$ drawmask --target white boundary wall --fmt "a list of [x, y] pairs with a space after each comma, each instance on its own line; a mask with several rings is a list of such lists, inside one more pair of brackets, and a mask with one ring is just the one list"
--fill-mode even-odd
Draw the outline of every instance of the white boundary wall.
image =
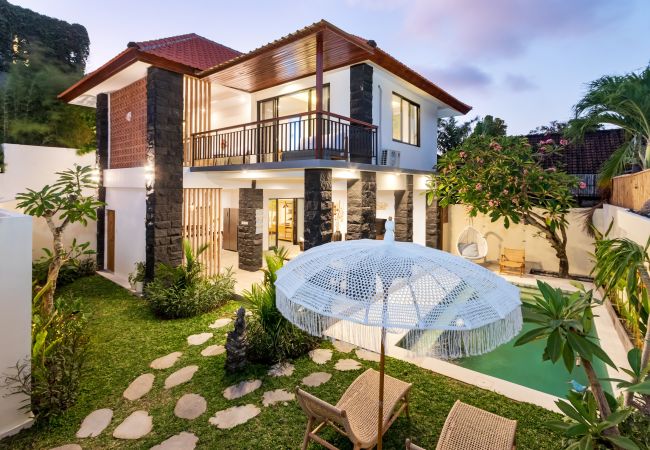
[[[57, 178], [56, 173], [71, 168], [75, 164], [91, 166], [95, 164], [95, 152], [79, 156], [75, 149], [54, 147], [31, 146], [12, 144], [2, 144], [6, 167], [4, 173], [0, 173], [0, 207], [12, 211], [19, 212], [15, 198], [16, 193], [24, 192], [27, 188], [39, 190], [46, 184], [53, 184]], [[51, 248], [52, 237], [44, 219], [35, 218], [33, 222], [33, 237], [32, 258], [37, 259], [43, 255], [42, 248]], [[96, 249], [96, 228], [94, 220], [85, 227], [80, 224], [71, 224], [64, 233], [64, 243], [69, 244], [75, 236], [78, 242], [90, 242], [92, 248]]]
[[638, 214], [632, 212], [627, 209], [612, 205], [606, 204], [603, 207], [603, 213], [594, 224], [600, 231], [605, 232], [613, 220], [612, 228], [609, 234], [610, 238], [628, 238], [634, 241], [640, 245], [645, 246], [650, 236], [650, 218], [644, 217]]
[[[18, 362], [29, 361], [31, 349], [31, 270], [32, 228], [32, 217], [0, 209], [0, 284], [2, 292], [0, 296], [0, 364], [0, 380], [9, 375], [15, 375], [15, 367]], [[29, 399], [22, 395], [7, 395], [10, 391], [0, 383], [0, 438], [10, 435], [31, 424], [32, 418], [28, 411], [19, 408]]]

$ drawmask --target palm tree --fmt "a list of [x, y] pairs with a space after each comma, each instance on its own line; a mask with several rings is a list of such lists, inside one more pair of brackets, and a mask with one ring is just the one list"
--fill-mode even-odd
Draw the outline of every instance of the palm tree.
[[612, 125], [624, 129], [628, 138], [624, 144], [612, 154], [604, 164], [599, 175], [599, 182], [601, 186], [607, 186], [613, 177], [622, 174], [628, 166], [637, 164], [644, 169], [650, 168], [650, 65], [638, 73], [633, 72], [625, 75], [617, 76], [604, 76], [588, 84], [587, 94], [574, 106], [575, 119], [571, 120], [568, 135], [575, 138], [582, 138], [586, 132], [598, 125]]

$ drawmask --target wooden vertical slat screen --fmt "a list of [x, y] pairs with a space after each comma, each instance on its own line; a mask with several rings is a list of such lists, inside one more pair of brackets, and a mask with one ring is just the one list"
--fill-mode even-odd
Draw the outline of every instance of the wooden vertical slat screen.
[[184, 93], [183, 132], [183, 151], [184, 157], [183, 159], [185, 167], [191, 165], [191, 134], [211, 130], [211, 85], [209, 81], [203, 80], [188, 76], [184, 76], [184, 85], [183, 89]]
[[184, 188], [183, 193], [183, 238], [188, 240], [194, 250], [205, 244], [209, 245], [208, 249], [200, 255], [199, 260], [202, 264], [206, 275], [214, 275], [220, 273], [221, 263], [221, 190], [216, 188]]
[[646, 202], [650, 201], [650, 168], [643, 171], [631, 174], [614, 177], [612, 183], [612, 190], [611, 203], [614, 205], [634, 210], [639, 210], [644, 206]]

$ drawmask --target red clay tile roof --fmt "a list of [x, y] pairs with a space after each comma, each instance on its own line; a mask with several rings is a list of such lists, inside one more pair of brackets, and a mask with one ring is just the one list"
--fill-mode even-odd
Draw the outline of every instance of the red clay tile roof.
[[[621, 129], [607, 129], [586, 133], [582, 142], [570, 143], [562, 154], [557, 155], [546, 163], [549, 167], [553, 165], [557, 165], [564, 168], [568, 174], [597, 174], [605, 161], [609, 158], [614, 151], [621, 147], [625, 140], [625, 132]], [[541, 140], [552, 139], [557, 143], [563, 136], [555, 132], [550, 134], [535, 134], [527, 135], [528, 142], [533, 146], [537, 146]]]
[[233, 49], [193, 33], [188, 34], [153, 40], [135, 43], [140, 51], [146, 53], [158, 56], [196, 69], [203, 70], [227, 61], [240, 55], [241, 53]]

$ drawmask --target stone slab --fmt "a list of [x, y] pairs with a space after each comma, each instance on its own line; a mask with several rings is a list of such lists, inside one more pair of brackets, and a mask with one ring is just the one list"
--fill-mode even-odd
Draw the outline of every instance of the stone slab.
[[365, 349], [356, 349], [355, 353], [358, 358], [374, 362], [379, 362], [380, 360], [380, 354], [375, 352], [370, 351]]
[[134, 380], [131, 383], [123, 393], [123, 397], [131, 401], [136, 400], [147, 394], [152, 388], [155, 376], [151, 373], [147, 373], [139, 376]]
[[158, 370], [167, 369], [172, 367], [182, 355], [182, 352], [174, 352], [159, 358], [151, 362], [150, 367]]
[[358, 370], [362, 368], [362, 367], [359, 362], [353, 359], [343, 359], [336, 362], [334, 369], [341, 371], [347, 371]]
[[201, 351], [201, 355], [206, 357], [217, 356], [224, 353], [226, 348], [222, 345], [217, 344], [215, 345], [211, 345], [206, 347]]
[[192, 393], [184, 395], [178, 400], [174, 409], [174, 414], [179, 418], [191, 420], [195, 419], [204, 413], [207, 408], [207, 401], [200, 395]]
[[274, 377], [291, 376], [295, 370], [295, 366], [290, 363], [278, 363], [271, 367], [271, 368], [268, 372], [268, 376]]
[[302, 379], [302, 383], [307, 386], [312, 387], [316, 387], [321, 385], [325, 383], [331, 379], [332, 375], [328, 373], [322, 372], [315, 372]]
[[192, 335], [187, 337], [187, 343], [190, 345], [201, 345], [203, 344], [213, 337], [213, 333], [205, 332], [207, 333], [201, 333]]
[[82, 448], [80, 445], [76, 444], [67, 444], [53, 448], [49, 449], [52, 450], [82, 450]]
[[76, 434], [77, 438], [97, 437], [109, 424], [113, 416], [113, 410], [106, 408], [103, 409], [99, 409], [92, 412], [84, 418], [80, 427]]
[[137, 410], [130, 415], [113, 431], [113, 438], [131, 440], [139, 439], [147, 435], [152, 430], [153, 426], [152, 418], [147, 411], [141, 410]]
[[284, 389], [276, 389], [276, 390], [264, 392], [262, 402], [265, 407], [266, 407], [282, 402], [286, 404], [286, 402], [291, 401], [295, 399], [295, 394], [287, 391]]
[[313, 362], [317, 364], [324, 364], [328, 362], [332, 357], [332, 350], [328, 349], [316, 349], [309, 352], [309, 355]]
[[209, 419], [209, 423], [220, 429], [231, 429], [250, 420], [260, 414], [261, 410], [256, 406], [252, 404], [248, 404], [243, 406], [238, 406], [219, 411], [212, 417]]
[[151, 448], [151, 450], [194, 450], [199, 440], [197, 436], [192, 433], [186, 432], [182, 432], [169, 438], [157, 445]]
[[332, 343], [336, 350], [343, 353], [348, 353], [357, 348], [356, 347], [356, 346], [352, 344], [342, 341], [336, 340]]
[[169, 389], [178, 385], [182, 384], [191, 380], [196, 371], [200, 368], [195, 365], [191, 365], [180, 369], [168, 376], [164, 384], [164, 389]]
[[226, 326], [232, 322], [232, 319], [228, 318], [221, 318], [216, 320], [214, 320], [216, 321], [209, 325], [209, 328], [216, 329], [222, 328]]
[[258, 389], [262, 384], [261, 380], [257, 379], [255, 380], [251, 380], [243, 381], [235, 385], [230, 386], [223, 391], [223, 395], [226, 399], [231, 400], [239, 398], [244, 396]]

